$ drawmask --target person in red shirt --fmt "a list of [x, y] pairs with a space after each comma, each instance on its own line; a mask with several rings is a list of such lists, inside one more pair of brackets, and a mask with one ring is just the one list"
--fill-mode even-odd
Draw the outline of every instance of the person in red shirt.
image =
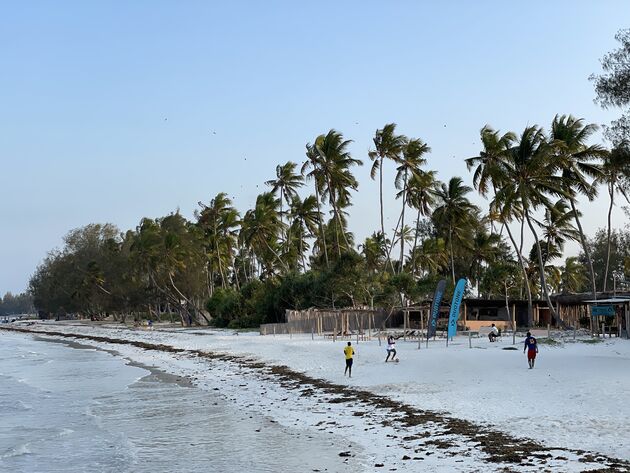
[[538, 351], [537, 341], [536, 338], [531, 335], [531, 332], [527, 332], [527, 337], [524, 343], [524, 349], [523, 353], [527, 352], [527, 356], [529, 367], [529, 369], [533, 369]]

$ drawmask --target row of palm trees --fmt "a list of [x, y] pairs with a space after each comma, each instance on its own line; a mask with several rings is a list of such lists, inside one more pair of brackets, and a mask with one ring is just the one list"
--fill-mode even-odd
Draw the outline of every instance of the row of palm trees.
[[[436, 172], [426, 169], [426, 157], [432, 150], [423, 140], [398, 134], [394, 122], [376, 131], [368, 157], [372, 162], [370, 176], [380, 182], [380, 228], [358, 245], [348, 227], [349, 210], [359, 185], [354, 173], [363, 163], [349, 152], [351, 141], [334, 129], [307, 143], [302, 164], [290, 161], [276, 167], [275, 177], [265, 182], [269, 189], [258, 196], [254, 206], [242, 215], [223, 191], [206, 203], [200, 202], [192, 223], [177, 213], [160, 219], [143, 219], [138, 227], [110, 245], [120, 261], [111, 274], [94, 264], [85, 274], [92, 274], [77, 284], [99, 304], [127, 284], [130, 294], [119, 294], [116, 305], [124, 308], [150, 294], [175, 306], [184, 299], [189, 312], [198, 312], [217, 289], [238, 291], [253, 281], [271, 281], [310, 271], [333, 271], [345, 255], [360, 255], [354, 279], [338, 290], [357, 303], [362, 298], [372, 303], [389, 281], [395, 280], [401, 296], [414, 297], [410, 284], [435, 281], [441, 277], [467, 277], [481, 296], [525, 294], [529, 302], [529, 323], [532, 324], [532, 297], [544, 295], [555, 318], [560, 322], [549, 297], [552, 290], [574, 290], [584, 284], [581, 268], [575, 259], [568, 259], [562, 269], [552, 263], [562, 256], [566, 241], [579, 240], [586, 258], [591, 291], [596, 298], [597, 284], [577, 198], [595, 199], [601, 184], [608, 190], [611, 211], [618, 193], [627, 199], [630, 153], [624, 145], [611, 151], [588, 143], [597, 128], [571, 116], [555, 116], [548, 133], [538, 126], [528, 126], [519, 136], [512, 132], [502, 133], [486, 125], [481, 131], [482, 150], [465, 161], [472, 174], [472, 188], [464, 184], [462, 177], [452, 177], [446, 182], [437, 181]], [[394, 229], [386, 229], [383, 183], [390, 165], [400, 209]], [[474, 188], [490, 202], [485, 213], [469, 199]], [[524, 248], [526, 228], [536, 241], [531, 249]], [[609, 268], [607, 262], [602, 287], [605, 291]], [[611, 217], [608, 213], [608, 238], [610, 246]], [[118, 276], [123, 282], [106, 281]], [[128, 273], [122, 274], [121, 267], [128, 267]], [[46, 271], [39, 271], [42, 282]], [[110, 254], [100, 265], [114, 257]]]
[[[513, 132], [503, 133], [486, 126], [481, 131], [482, 149], [478, 155], [465, 160], [468, 168], [473, 171], [473, 185], [480, 194], [490, 200], [488, 216], [479, 219], [480, 209], [467, 198], [471, 190], [458, 176], [446, 183], [437, 182], [434, 171], [424, 169], [430, 148], [424, 141], [396, 133], [396, 124], [391, 123], [376, 131], [369, 157], [372, 163], [370, 176], [380, 182], [380, 230], [360, 246], [369, 252], [376, 246], [384, 257], [384, 269], [395, 274], [407, 271], [417, 277], [420, 258], [431, 253], [429, 246], [445, 245], [449, 260], [450, 278], [456, 280], [455, 247], [476, 238], [491, 247], [499, 245], [506, 232], [521, 270], [530, 307], [532, 296], [530, 280], [531, 265], [538, 268], [541, 289], [556, 319], [556, 314], [550, 300], [547, 279], [549, 261], [560, 256], [566, 240], [579, 240], [587, 261], [593, 296], [596, 297], [597, 286], [587, 243], [578, 208], [578, 198], [595, 199], [599, 184], [606, 184], [613, 205], [615, 193], [626, 195], [628, 156], [625, 150], [617, 149], [610, 152], [599, 145], [588, 144], [597, 127], [570, 116], [555, 116], [548, 134], [539, 126], [528, 126], [519, 137]], [[210, 261], [212, 272], [218, 274], [222, 287], [230, 283], [223, 269], [236, 261], [249, 263], [249, 269], [243, 271], [247, 278], [257, 274], [267, 277], [290, 271], [305, 271], [313, 265], [330, 266], [331, 260], [344, 252], [355, 251], [353, 234], [347, 230], [347, 217], [358, 183], [352, 171], [353, 167], [362, 165], [361, 161], [352, 157], [348, 149], [351, 142], [335, 129], [306, 144], [306, 159], [298, 173], [298, 164], [291, 162], [277, 166], [275, 178], [266, 182], [271, 191], [259, 196], [253, 209], [247, 211], [241, 222], [240, 235], [236, 234], [237, 212], [224, 194], [220, 194], [198, 215], [204, 228], [209, 210], [220, 205], [212, 214], [229, 216], [227, 221], [211, 227], [209, 252], [217, 251]], [[386, 230], [384, 221], [383, 176], [388, 161], [395, 165], [395, 185], [401, 208], [396, 226], [390, 236]], [[428, 240], [420, 235], [421, 220], [429, 216], [441, 239]], [[531, 254], [535, 262], [528, 261], [523, 248], [524, 234], [526, 226], [534, 238], [536, 251]], [[406, 215], [408, 209], [416, 210], [414, 228], [407, 226]], [[299, 191], [310, 182], [315, 193], [302, 199]], [[490, 225], [491, 233], [475, 232], [473, 226]], [[313, 251], [309, 262], [305, 257], [310, 247], [313, 242]], [[543, 222], [535, 219], [541, 208], [544, 215]], [[221, 232], [222, 244], [216, 243], [217, 231]], [[397, 261], [393, 256], [396, 243], [399, 247]], [[329, 209], [330, 219], [325, 218], [324, 207]], [[514, 234], [513, 228], [520, 228], [520, 236]], [[603, 279], [606, 290], [607, 269]]]

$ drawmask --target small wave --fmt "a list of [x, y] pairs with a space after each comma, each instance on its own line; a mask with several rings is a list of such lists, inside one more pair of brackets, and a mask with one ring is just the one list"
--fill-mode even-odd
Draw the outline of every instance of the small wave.
[[1, 456], [2, 459], [20, 456], [29, 454], [33, 453], [28, 449], [28, 444], [23, 444], [12, 448], [6, 453]]
[[22, 409], [25, 410], [30, 410], [34, 407], [33, 406], [24, 402], [20, 400], [17, 400], [16, 405]]
[[71, 434], [75, 432], [74, 431], [73, 429], [63, 428], [59, 433], [58, 435], [61, 437], [63, 437]]

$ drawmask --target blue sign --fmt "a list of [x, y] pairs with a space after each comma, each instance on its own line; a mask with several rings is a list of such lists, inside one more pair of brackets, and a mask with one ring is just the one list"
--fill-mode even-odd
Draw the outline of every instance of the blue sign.
[[610, 305], [602, 305], [600, 306], [592, 306], [591, 309], [591, 315], [594, 316], [606, 316], [611, 317], [616, 315], [616, 312], [614, 306]]
[[446, 285], [446, 281], [443, 279], [439, 281], [432, 301], [431, 314], [429, 320], [427, 332], [427, 340], [436, 334], [437, 320], [439, 315], [440, 305], [442, 298]]
[[466, 279], [461, 278], [458, 282], [455, 288], [452, 299], [451, 304], [450, 315], [449, 313], [448, 333], [447, 335], [450, 339], [456, 335], [457, 327], [457, 322], [459, 315], [459, 311], [461, 303], [466, 287]]

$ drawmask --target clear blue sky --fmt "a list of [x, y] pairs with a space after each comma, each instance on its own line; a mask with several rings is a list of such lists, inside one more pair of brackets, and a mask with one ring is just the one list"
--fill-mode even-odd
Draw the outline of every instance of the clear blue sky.
[[[0, 238], [0, 292], [25, 290], [30, 275], [49, 249], [60, 246], [66, 231], [93, 222], [111, 222], [123, 229], [134, 228], [142, 216], [160, 217], [178, 208], [190, 218], [198, 200], [207, 201], [219, 191], [227, 191], [242, 212], [252, 205], [265, 180], [272, 177], [276, 164], [303, 160], [305, 143], [334, 126], [353, 141], [352, 152], [365, 161], [375, 129], [388, 122], [397, 122], [402, 133], [427, 140], [433, 150], [428, 162], [443, 180], [458, 174], [471, 181], [462, 160], [479, 151], [478, 130], [487, 123], [503, 130], [521, 131], [526, 124], [548, 124], [556, 113], [569, 113], [603, 124], [616, 116], [593, 105], [593, 88], [587, 77], [599, 69], [599, 57], [616, 46], [613, 36], [619, 28], [629, 27], [630, 5], [625, 1], [454, 1], [434, 2], [404, 1], [282, 2], [278, 1], [224, 2], [195, 1], [74, 2], [62, 1], [4, 2], [0, 16], [0, 210], [3, 222]], [[368, 165], [356, 171], [361, 187], [349, 222], [360, 240], [379, 226], [377, 185], [369, 180]], [[605, 198], [584, 209], [587, 229], [605, 226]], [[389, 227], [395, 226], [399, 203], [389, 196]], [[616, 211], [617, 222], [622, 225], [623, 212]], [[384, 178], [394, 180], [391, 167]]]

